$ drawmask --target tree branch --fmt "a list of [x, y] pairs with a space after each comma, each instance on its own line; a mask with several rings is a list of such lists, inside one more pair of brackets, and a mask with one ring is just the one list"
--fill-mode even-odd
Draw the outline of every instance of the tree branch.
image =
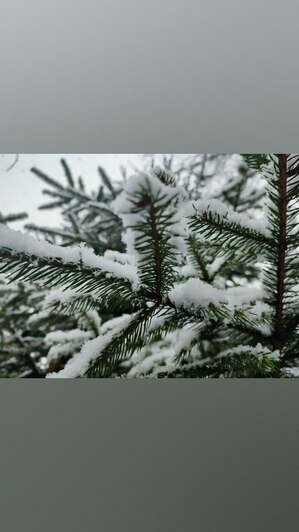
[[278, 186], [279, 190], [279, 228], [278, 251], [279, 255], [278, 259], [277, 278], [276, 310], [275, 319], [275, 347], [281, 351], [282, 351], [284, 344], [283, 332], [284, 304], [285, 272], [285, 262], [287, 245], [286, 236], [287, 208], [287, 183], [288, 171], [287, 166], [288, 158], [286, 154], [278, 154], [279, 174], [279, 182]]

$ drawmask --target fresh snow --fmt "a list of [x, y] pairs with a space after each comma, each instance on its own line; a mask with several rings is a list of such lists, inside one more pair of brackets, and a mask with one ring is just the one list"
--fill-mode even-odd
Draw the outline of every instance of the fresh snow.
[[128, 371], [127, 378], [140, 377], [147, 375], [150, 371], [152, 375], [158, 373], [161, 369], [161, 365], [164, 371], [171, 370], [176, 367], [175, 357], [184, 349], [188, 350], [191, 346], [193, 341], [198, 337], [198, 327], [192, 327], [188, 325], [179, 330], [168, 333], [162, 341], [157, 342], [150, 346], [146, 346], [132, 355], [130, 362], [133, 367]]
[[[157, 176], [153, 173], [138, 172], [140, 173], [132, 176], [127, 182], [122, 193], [111, 203], [111, 207], [114, 212], [121, 217], [124, 215], [129, 215], [132, 208], [132, 195], [142, 189], [142, 187], [150, 188], [152, 194], [156, 198], [163, 195], [164, 199], [176, 199], [181, 198], [183, 192], [181, 187], [174, 187], [163, 184]], [[129, 225], [131, 222], [131, 217], [129, 220]], [[135, 216], [133, 213], [131, 216]]]
[[116, 277], [126, 279], [130, 281], [134, 290], [139, 286], [139, 281], [137, 269], [133, 264], [125, 263], [119, 263], [114, 260], [105, 257], [101, 257], [95, 254], [94, 251], [88, 248], [83, 244], [78, 246], [68, 247], [64, 247], [48, 243], [47, 241], [35, 238], [28, 234], [10, 229], [6, 226], [0, 223], [0, 247], [7, 248], [13, 252], [21, 252], [38, 258], [51, 259], [61, 259], [64, 263], [77, 264], [81, 264], [89, 268], [95, 269], [99, 269], [105, 273], [111, 274]]
[[63, 247], [52, 244], [40, 239], [31, 236], [23, 232], [10, 229], [3, 224], [0, 224], [0, 246], [3, 248], [7, 248], [13, 251], [35, 256], [39, 258], [51, 258], [60, 259], [68, 263], [78, 263], [80, 260], [80, 253], [81, 249], [78, 247]]
[[168, 295], [170, 300], [175, 306], [193, 310], [197, 308], [209, 306], [210, 303], [217, 305], [225, 305], [227, 309], [232, 312], [232, 318], [234, 315], [234, 311], [240, 309], [246, 311], [248, 318], [252, 320], [251, 326], [266, 336], [271, 335], [271, 325], [261, 318], [266, 315], [271, 315], [272, 310], [269, 305], [258, 299], [263, 297], [264, 293], [262, 289], [255, 287], [237, 287], [225, 289], [219, 289], [197, 278], [191, 278], [184, 282], [176, 284], [170, 291]]
[[84, 376], [84, 374], [88, 368], [90, 362], [100, 356], [101, 353], [114, 337], [114, 336], [118, 334], [129, 325], [134, 316], [124, 316], [112, 329], [101, 335], [85, 343], [80, 352], [76, 354], [68, 361], [63, 369], [57, 373], [52, 373], [47, 375], [47, 378], [74, 378]]
[[[217, 304], [224, 303], [230, 306], [240, 306], [247, 303], [252, 303], [264, 297], [264, 290], [261, 288], [251, 286], [245, 287], [240, 286], [236, 287], [230, 287], [226, 289], [219, 289], [197, 278], [191, 278], [184, 282], [176, 284], [170, 291], [169, 294], [170, 301], [177, 306], [182, 306], [186, 308], [208, 305], [210, 303]], [[266, 312], [270, 307], [261, 302], [255, 304], [257, 312]]]
[[181, 222], [181, 217], [180, 206], [186, 198], [186, 194], [182, 187], [164, 185], [153, 172], [146, 173], [141, 171], [137, 174], [132, 176], [125, 185], [124, 189], [112, 203], [111, 206], [113, 210], [121, 219], [125, 230], [122, 237], [127, 249], [127, 253], [132, 257], [137, 264], [140, 257], [136, 249], [135, 242], [140, 233], [132, 228], [135, 224], [145, 221], [145, 215], [147, 212], [147, 206], [135, 213], [132, 213], [133, 199], [133, 195], [144, 187], [150, 189], [152, 195], [156, 202], [168, 200], [175, 200], [176, 204], [168, 208], [173, 210], [173, 218], [168, 230], [171, 243], [176, 250], [181, 254], [185, 254], [186, 250], [185, 244], [182, 238], [185, 232]]
[[69, 302], [81, 295], [83, 296], [86, 295], [86, 292], [81, 292], [78, 290], [70, 289], [54, 288], [49, 291], [45, 298], [44, 305], [46, 308], [58, 303], [60, 304], [64, 304]]
[[217, 304], [222, 303], [229, 303], [224, 291], [216, 288], [204, 282], [197, 278], [192, 278], [183, 283], [178, 283], [175, 287], [170, 290], [169, 295], [170, 301], [177, 306], [182, 306], [186, 308], [202, 306], [211, 303]]
[[72, 329], [74, 330], [66, 331], [62, 331], [58, 330], [48, 333], [45, 338], [45, 342], [48, 343], [66, 342], [73, 341], [89, 339], [91, 337], [92, 333], [88, 331], [84, 331], [80, 329]]
[[260, 344], [258, 344], [254, 347], [246, 345], [241, 345], [234, 348], [231, 348], [218, 354], [216, 358], [221, 358], [229, 355], [240, 354], [246, 354], [254, 356], [261, 359], [265, 356], [274, 360], [280, 360], [280, 355], [279, 350], [271, 351], [266, 347], [264, 347]]
[[190, 217], [199, 214], [201, 215], [208, 212], [226, 219], [229, 222], [234, 223], [252, 230], [262, 233], [267, 237], [271, 236], [266, 217], [256, 218], [258, 217], [253, 218], [243, 213], [239, 213], [235, 211], [229, 206], [217, 199], [202, 199], [192, 202], [193, 201], [187, 203], [182, 210], [183, 216]]
[[297, 378], [299, 377], [299, 367], [289, 367], [284, 369], [284, 373], [288, 376], [292, 377]]
[[263, 299], [265, 296], [265, 291], [262, 287], [258, 287], [249, 285], [247, 286], [237, 286], [226, 288], [225, 292], [230, 302], [236, 305], [241, 305], [254, 302], [254, 301]]

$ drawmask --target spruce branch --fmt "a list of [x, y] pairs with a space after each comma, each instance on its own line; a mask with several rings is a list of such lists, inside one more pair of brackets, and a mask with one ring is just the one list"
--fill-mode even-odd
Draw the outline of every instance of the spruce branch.
[[[145, 175], [142, 182], [137, 184], [136, 188], [120, 197], [116, 204], [117, 209], [120, 201], [120, 215], [126, 219], [128, 211], [133, 222], [126, 223], [126, 230], [133, 236], [135, 249], [137, 256], [139, 274], [141, 283], [152, 296], [153, 301], [161, 302], [164, 294], [173, 283], [175, 276], [174, 267], [177, 263], [177, 253], [172, 242], [174, 235], [172, 228], [177, 220], [177, 213], [175, 207], [178, 192], [166, 186], [157, 180], [155, 188], [150, 179]], [[124, 211], [122, 215], [122, 202], [124, 202]]]
[[[117, 194], [112, 184], [111, 180], [103, 167], [99, 167], [98, 170], [100, 176], [104, 184], [109, 190], [111, 194], [113, 199], [115, 199], [117, 195]], [[103, 192], [102, 186], [99, 192]]]
[[233, 349], [217, 356], [215, 360], [211, 361], [210, 359], [192, 363], [188, 363], [172, 371], [165, 374], [162, 369], [158, 377], [179, 378], [247, 378], [248, 376], [257, 378], [275, 376], [278, 368], [279, 354], [261, 346], [259, 344], [254, 348], [247, 346], [240, 346], [240, 348]]
[[0, 224], [5, 224], [16, 221], [20, 221], [25, 219], [28, 217], [27, 213], [23, 212], [20, 212], [20, 213], [4, 215], [1, 212], [0, 215]]
[[267, 250], [266, 257], [268, 264], [265, 273], [265, 280], [268, 292], [268, 302], [275, 308], [273, 342], [273, 346], [283, 354], [288, 352], [288, 344], [291, 332], [287, 324], [288, 314], [293, 311], [298, 313], [296, 287], [296, 272], [297, 238], [296, 233], [298, 225], [298, 201], [294, 200], [290, 184], [299, 177], [299, 157], [287, 154], [278, 154], [272, 157], [272, 164], [267, 171], [269, 204], [268, 209], [268, 217], [272, 235], [277, 243], [276, 247]]
[[246, 164], [251, 168], [257, 171], [258, 171], [262, 170], [263, 166], [267, 165], [268, 161], [269, 161], [268, 156], [267, 154], [243, 154], [243, 157]]
[[71, 170], [65, 159], [62, 158], [61, 160], [61, 164], [64, 170], [65, 176], [67, 180], [69, 186], [73, 188], [75, 187], [75, 183], [73, 178]]
[[124, 279], [120, 279], [114, 278], [111, 283], [111, 275], [91, 268], [84, 267], [77, 264], [65, 263], [60, 259], [56, 258], [43, 258], [18, 252], [11, 252], [10, 250], [0, 249], [0, 273], [5, 274], [11, 281], [25, 281], [34, 282], [46, 287], [63, 287], [64, 289], [83, 290], [96, 294], [98, 298], [102, 297], [104, 299], [103, 304], [113, 309], [120, 305], [127, 306], [131, 300], [136, 304], [137, 294], [132, 291], [132, 287], [130, 283]]
[[208, 283], [212, 282], [211, 281], [205, 262], [200, 250], [200, 245], [191, 234], [187, 238], [187, 240], [189, 244], [191, 249], [192, 255], [195, 259], [196, 263], [200, 270], [202, 274], [203, 280]]
[[279, 191], [279, 230], [278, 249], [279, 256], [277, 272], [277, 291], [276, 304], [275, 327], [276, 344], [278, 349], [282, 351], [284, 343], [283, 335], [284, 304], [285, 267], [285, 262], [287, 243], [286, 244], [287, 218], [287, 178], [288, 174], [287, 165], [287, 154], [282, 154], [278, 155], [279, 167], [279, 181], [278, 185]]
[[[36, 174], [47, 186], [45, 193], [53, 199], [48, 208], [59, 206], [63, 211], [64, 225], [58, 229], [34, 227], [62, 247], [0, 228], [0, 273], [18, 282], [23, 280], [43, 286], [57, 288], [46, 298], [44, 311], [35, 317], [28, 316], [31, 325], [43, 322], [43, 314], [61, 314], [76, 323], [68, 330], [47, 335], [54, 342], [48, 355], [57, 361], [50, 366], [60, 377], [158, 376], [175, 377], [282, 377], [286, 362], [296, 370], [296, 355], [299, 351], [298, 294], [298, 196], [299, 155], [281, 154], [271, 156], [259, 154], [244, 157], [246, 165], [235, 155], [239, 169], [227, 181], [227, 187], [218, 186], [216, 196], [222, 199], [200, 199], [214, 159], [191, 157], [190, 174], [193, 180], [185, 193], [179, 185], [188, 178], [185, 163], [175, 175], [173, 155], [163, 157], [164, 169], [158, 169], [153, 163], [150, 172], [140, 172], [128, 180], [121, 194], [102, 168], [98, 170], [102, 182], [97, 191], [90, 194], [86, 191], [83, 180], [75, 180], [67, 162], [61, 162], [66, 182], [63, 184], [37, 170]], [[267, 220], [263, 220], [263, 212], [255, 215], [265, 194], [263, 185], [251, 187], [264, 174], [267, 179]], [[121, 231], [127, 253], [121, 253], [120, 241]], [[64, 247], [69, 243], [82, 242], [89, 246]], [[8, 303], [19, 307], [14, 293]], [[203, 197], [209, 198], [215, 182]], [[0, 300], [6, 297], [5, 290], [0, 291]]]
[[189, 227], [192, 232], [199, 233], [202, 237], [206, 238], [208, 242], [211, 241], [211, 249], [213, 252], [213, 245], [215, 250], [222, 248], [227, 253], [231, 254], [238, 250], [242, 249], [243, 257], [245, 252], [247, 259], [253, 253], [258, 253], [276, 244], [271, 238], [256, 230], [241, 225], [233, 221], [228, 220], [224, 217], [216, 213], [207, 211], [200, 214], [196, 214], [189, 217]]
[[115, 335], [95, 360], [91, 362], [85, 374], [89, 377], [102, 377], [109, 376], [115, 367], [117, 362], [125, 356], [129, 356], [136, 350], [136, 342], [141, 346], [140, 341], [145, 338], [145, 333], [153, 316], [159, 308], [159, 304], [157, 302], [151, 309], [143, 310], [136, 314], [123, 331]]

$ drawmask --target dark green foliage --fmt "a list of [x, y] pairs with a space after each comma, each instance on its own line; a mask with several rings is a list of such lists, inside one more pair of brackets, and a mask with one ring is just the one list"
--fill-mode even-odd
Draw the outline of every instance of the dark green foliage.
[[[77, 327], [80, 316], [84, 317], [92, 309], [108, 316], [118, 315], [119, 299], [114, 291], [109, 300], [109, 311], [107, 315], [107, 296], [103, 300], [102, 295], [110, 284], [104, 281], [99, 286], [99, 279], [95, 280], [92, 270], [80, 271], [64, 268], [60, 260], [45, 262], [40, 259], [32, 260], [30, 256], [23, 254], [15, 254], [13, 258], [8, 248], [3, 254], [1, 268], [14, 283], [2, 287], [8, 295], [2, 300], [1, 325], [2, 334], [9, 328], [10, 332], [5, 337], [5, 346], [0, 353], [0, 369], [4, 363], [2, 376], [44, 376], [47, 369], [45, 361], [49, 348], [44, 341], [45, 335], [56, 328], [70, 330]], [[99, 187], [98, 191], [87, 195], [82, 178], [75, 179], [67, 162], [62, 158], [61, 164], [66, 184], [49, 176], [40, 170], [33, 167], [32, 172], [47, 185], [44, 194], [54, 198], [51, 202], [41, 205], [40, 209], [46, 210], [57, 208], [62, 211], [64, 222], [59, 228], [41, 227], [31, 224], [24, 226], [43, 236], [51, 242], [58, 242], [63, 246], [83, 242], [96, 250], [100, 254], [108, 248], [118, 250], [122, 249], [119, 219], [109, 210], [109, 203], [119, 192], [119, 186], [114, 188], [104, 169], [99, 169], [99, 174], [103, 183]], [[71, 287], [97, 288], [94, 294], [75, 298], [63, 305], [52, 306], [47, 312], [43, 311], [44, 317], [28, 324], [28, 319], [39, 313], [43, 307], [46, 293], [34, 284], [28, 284], [27, 281], [40, 283], [40, 278], [44, 279], [43, 286], [48, 287], [62, 286]], [[128, 297], [126, 281], [120, 281], [119, 290], [123, 297], [124, 309], [130, 310], [130, 301]], [[23, 220], [28, 216], [24, 213], [5, 216], [0, 215], [0, 224]], [[17, 316], [14, 309], [20, 305], [22, 310]], [[62, 322], [60, 312], [64, 312], [64, 318]], [[20, 332], [18, 336], [14, 333], [16, 328]], [[43, 362], [42, 368], [38, 363], [42, 358]]]
[[[45, 292], [34, 285], [30, 285], [19, 280], [9, 285], [1, 275], [0, 280], [0, 378], [13, 378], [17, 377], [30, 378], [44, 377], [46, 373], [45, 359], [48, 349], [44, 342], [45, 335], [59, 324], [62, 318], [54, 312], [49, 315], [41, 313]], [[0, 216], [1, 223], [8, 223], [23, 220], [28, 216], [24, 213]], [[63, 324], [67, 327], [72, 326], [73, 320], [69, 319]]]
[[[298, 334], [298, 197], [299, 155], [244, 155], [238, 170], [214, 196], [223, 203], [211, 205], [209, 198], [195, 202], [209, 182], [206, 178], [215, 158], [200, 160], [195, 157], [191, 166], [192, 184], [184, 194], [181, 184], [185, 177], [186, 165], [175, 171], [172, 159], [165, 159], [165, 167], [158, 169], [153, 163], [151, 171], [130, 181], [119, 199], [119, 188], [113, 186], [103, 169], [98, 169], [103, 182], [94, 196], [87, 194], [82, 180], [75, 181], [66, 162], [62, 162], [67, 184], [63, 185], [35, 168], [34, 173], [48, 185], [48, 193], [55, 201], [50, 207], [63, 207], [66, 225], [61, 229], [38, 228], [49, 238], [63, 245], [83, 241], [101, 256], [108, 249], [123, 251], [120, 234], [123, 230], [128, 247], [126, 256], [117, 256], [115, 260], [136, 267], [136, 280], [119, 276], [104, 267], [88, 267], [81, 261], [72, 264], [60, 259], [31, 255], [11, 249], [2, 249], [0, 272], [16, 281], [30, 281], [45, 287], [57, 287], [73, 292], [65, 299], [59, 295], [51, 301], [51, 309], [68, 317], [74, 313], [83, 316], [94, 311], [103, 323], [103, 333], [100, 325], [92, 329], [91, 342], [83, 345], [82, 353], [89, 362], [84, 370], [86, 377], [133, 376], [142, 375], [175, 378], [281, 377], [287, 374], [286, 368], [296, 365], [299, 351]], [[255, 171], [262, 171], [267, 184], [266, 196], [268, 227], [260, 229], [253, 218], [265, 201], [265, 189], [254, 185]], [[186, 195], [192, 200], [186, 211]], [[244, 212], [250, 211], [253, 217], [248, 220]], [[264, 292], [255, 288], [263, 282]], [[83, 376], [79, 369], [71, 376]], [[116, 203], [111, 207], [110, 202], [116, 198]], [[200, 186], [196, 193], [195, 182]], [[114, 323], [116, 317], [123, 321]]]
[[124, 279], [114, 279], [113, 285], [111, 280], [105, 273], [97, 272], [94, 269], [66, 263], [59, 259], [44, 259], [23, 253], [13, 253], [4, 250], [1, 254], [2, 261], [0, 267], [0, 274], [4, 274], [12, 281], [27, 281], [39, 283], [46, 287], [54, 287], [59, 286], [65, 289], [84, 290], [87, 298], [89, 293], [98, 298], [97, 303], [97, 308], [108, 307], [112, 310], [116, 308], [120, 305], [128, 306], [131, 300], [133, 303], [136, 299], [131, 289], [131, 285]]
[[[265, 283], [268, 295], [267, 301], [275, 310], [275, 318], [273, 340], [278, 349], [284, 350], [285, 355], [290, 352], [289, 340], [292, 346], [291, 350], [294, 354], [294, 346], [299, 353], [299, 339], [294, 320], [298, 319], [299, 306], [298, 295], [298, 247], [299, 243], [298, 198], [294, 198], [292, 192], [294, 182], [298, 180], [299, 156], [290, 156], [282, 154], [272, 158], [272, 168], [268, 170], [268, 193], [269, 201], [268, 212], [269, 224], [271, 228], [271, 235], [276, 245], [267, 249], [266, 258], [269, 265], [265, 272]], [[294, 332], [297, 339], [294, 338]]]
[[3, 224], [7, 224], [11, 222], [19, 221], [23, 220], [27, 218], [27, 213], [26, 213], [22, 212], [24, 213], [20, 213], [14, 214], [4, 215], [0, 213], [0, 223]]
[[[144, 184], [131, 196], [131, 201], [132, 205], [131, 210], [132, 215], [137, 215], [137, 220], [133, 225], [128, 227], [137, 232], [135, 243], [136, 250], [140, 255], [139, 267], [141, 282], [147, 291], [150, 299], [157, 301], [161, 301], [163, 296], [173, 283], [175, 277], [173, 269], [175, 262], [175, 251], [170, 242], [171, 237], [173, 236], [172, 227], [175, 222], [175, 209], [168, 209], [171, 205], [175, 204], [176, 198], [174, 194], [170, 199], [160, 189], [157, 194], [152, 190], [150, 181], [146, 180]], [[139, 218], [139, 214], [143, 216]]]
[[[256, 254], [264, 255], [268, 264], [268, 269], [276, 281], [271, 280], [271, 289], [275, 296], [275, 300], [266, 299], [273, 311], [281, 294], [277, 293], [280, 273], [278, 263], [281, 258], [280, 242], [281, 224], [281, 211], [283, 200], [280, 189], [283, 178], [280, 167], [275, 166], [276, 180], [274, 187], [276, 191], [278, 208], [270, 217], [271, 237], [242, 225], [220, 214], [207, 211], [200, 215], [196, 214], [190, 217], [189, 227], [192, 235], [187, 239], [198, 267], [204, 280], [209, 283], [213, 282], [208, 271], [209, 261], [205, 262], [205, 255], [214, 254], [217, 249], [231, 262], [250, 262]], [[184, 313], [189, 315], [189, 320], [203, 319], [208, 325], [211, 320], [216, 324], [213, 330], [226, 329], [227, 340], [232, 341], [233, 336], [249, 338], [251, 345], [255, 345], [256, 337], [262, 336], [257, 330], [263, 319], [271, 323], [273, 327], [273, 335], [263, 338], [263, 344], [269, 348], [261, 358], [252, 356], [250, 349], [237, 355], [229, 355], [216, 361], [201, 365], [195, 372], [194, 366], [190, 365], [190, 375], [188, 365], [181, 376], [201, 376], [252, 377], [279, 376], [282, 358], [279, 362], [271, 356], [272, 350], [279, 350], [283, 358], [288, 349], [287, 335], [279, 330], [279, 341], [277, 341], [277, 314], [254, 315], [249, 308], [237, 308], [233, 311], [223, 303], [219, 305], [211, 303], [207, 306], [199, 307], [191, 312], [185, 308]], [[147, 250], [151, 238], [153, 246], [154, 240], [153, 235], [145, 231], [145, 227], [136, 225], [140, 235], [138, 241], [142, 242], [143, 247], [139, 245], [139, 254], [148, 260]], [[285, 277], [283, 285], [284, 293], [282, 297], [286, 297], [288, 310], [292, 312], [294, 308], [294, 296], [288, 297], [288, 263], [286, 260], [284, 269]], [[142, 187], [139, 191], [138, 207], [151, 204], [149, 191]], [[299, 213], [296, 205], [294, 209], [287, 217], [287, 229], [286, 234], [294, 230], [294, 218]], [[155, 268], [149, 269], [152, 281], [157, 270], [157, 262]], [[270, 161], [268, 157], [259, 159], [261, 166]], [[268, 191], [269, 200], [273, 202], [270, 180]], [[290, 334], [290, 341], [293, 345], [298, 334]], [[208, 249], [202, 253], [201, 242]], [[196, 241], [196, 233], [201, 235], [200, 241]], [[162, 299], [163, 306], [167, 307], [167, 302]], [[175, 265], [175, 258], [171, 257], [171, 262]], [[291, 254], [294, 260], [293, 243]], [[175, 281], [173, 277], [167, 287]], [[174, 375], [180, 375], [180, 368]], [[171, 249], [166, 252], [171, 256]], [[256, 169], [258, 161], [254, 162]], [[185, 359], [183, 355], [177, 358]], [[144, 262], [141, 257], [140, 265]], [[160, 273], [163, 275], [163, 266]]]
[[262, 170], [263, 166], [267, 164], [269, 160], [267, 154], [243, 154], [243, 157], [245, 162], [248, 166], [248, 167], [253, 169], [254, 170], [258, 171]]
[[61, 164], [65, 175], [66, 185], [36, 168], [31, 169], [32, 173], [48, 186], [43, 190], [44, 194], [50, 197], [54, 200], [38, 207], [43, 210], [60, 208], [64, 222], [62, 227], [57, 228], [43, 227], [27, 223], [26, 228], [41, 234], [51, 241], [57, 242], [63, 245], [72, 245], [83, 242], [100, 254], [109, 249], [122, 250], [123, 246], [121, 242], [121, 227], [119, 219], [110, 209], [109, 204], [120, 193], [120, 186], [113, 186], [109, 177], [103, 168], [99, 167], [99, 174], [101, 181], [98, 190], [90, 194], [86, 192], [82, 178], [75, 179], [69, 166], [65, 160], [61, 158]]
[[[227, 354], [222, 358], [202, 364], [184, 365], [174, 371], [167, 374], [167, 378], [246, 378], [250, 377], [252, 378], [275, 377], [279, 368], [278, 362], [271, 358], [271, 352], [269, 351], [259, 358], [255, 356], [249, 351], [245, 350], [237, 354]], [[157, 377], [164, 377], [163, 372]]]
[[189, 225], [191, 230], [196, 233], [200, 234], [211, 243], [209, 250], [212, 253], [217, 255], [220, 250], [232, 258], [239, 250], [242, 250], [242, 256], [244, 261], [248, 261], [253, 254], [259, 253], [270, 247], [275, 246], [275, 240], [268, 238], [263, 234], [257, 231], [241, 225], [218, 214], [207, 211], [206, 212], [190, 217], [190, 221]]

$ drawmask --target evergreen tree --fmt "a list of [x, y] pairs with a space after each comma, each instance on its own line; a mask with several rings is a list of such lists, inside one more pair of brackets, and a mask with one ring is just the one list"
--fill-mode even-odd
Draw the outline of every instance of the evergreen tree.
[[48, 175], [43, 171], [34, 167], [30, 171], [47, 186], [42, 192], [52, 200], [43, 204], [38, 209], [45, 210], [59, 209], [62, 216], [62, 226], [55, 228], [33, 224], [27, 224], [26, 228], [46, 237], [48, 241], [57, 242], [65, 246], [84, 242], [98, 254], [102, 254], [108, 249], [123, 249], [121, 241], [121, 226], [118, 218], [109, 207], [110, 202], [117, 197], [120, 191], [120, 185], [113, 184], [104, 168], [98, 167], [100, 182], [98, 190], [88, 194], [86, 186], [82, 177], [75, 178], [65, 158], [60, 160], [65, 179], [65, 185], [58, 180]]
[[166, 172], [175, 176], [177, 183], [184, 187], [189, 199], [197, 199], [207, 192], [207, 188], [209, 188], [209, 184], [215, 177], [219, 178], [219, 172], [223, 171], [225, 175], [225, 163], [231, 156], [207, 154], [154, 154], [144, 156], [146, 171], [154, 171], [156, 167], [161, 168]]
[[[56, 326], [60, 317], [52, 315], [51, 319], [42, 309], [45, 292], [31, 284], [20, 281], [9, 284], [5, 278], [1, 275], [0, 280], [0, 377], [40, 377], [45, 376], [45, 359], [47, 352], [47, 348], [44, 342], [44, 336], [51, 326]], [[6, 224], [27, 219], [27, 213], [20, 213], [6, 215], [0, 214], [1, 223]]]
[[[86, 338], [93, 338], [98, 331], [96, 311], [84, 312], [83, 308], [68, 314], [61, 321], [61, 314], [57, 314], [53, 308], [47, 306], [47, 291], [34, 284], [20, 281], [9, 283], [1, 276], [0, 283], [0, 322], [1, 330], [0, 377], [44, 377], [47, 371], [58, 371], [82, 344]], [[106, 172], [101, 166], [97, 171], [102, 182], [96, 192], [87, 195], [83, 178], [75, 179], [67, 162], [62, 158], [61, 164], [66, 181], [65, 185], [36, 168], [32, 168], [32, 172], [45, 184], [44, 194], [53, 198], [51, 202], [42, 205], [40, 209], [47, 210], [58, 208], [62, 215], [62, 224], [59, 228], [46, 227], [28, 223], [24, 226], [31, 231], [46, 237], [50, 242], [59, 242], [62, 246], [83, 242], [102, 253], [104, 249], [114, 247], [121, 248], [120, 229], [119, 219], [107, 207], [110, 201], [116, 197], [119, 192], [119, 187], [113, 186]], [[28, 217], [25, 212], [6, 216], [0, 214], [0, 223], [7, 223], [24, 220]]]
[[[45, 337], [49, 331], [54, 330], [61, 324], [61, 316], [52, 311], [47, 312], [43, 307], [46, 291], [39, 286], [21, 281], [17, 281], [9, 284], [5, 279], [1, 277], [0, 284], [0, 377], [8, 377], [37, 378], [46, 376], [47, 366], [47, 357], [48, 347], [45, 341]], [[75, 321], [69, 316], [62, 324], [63, 328], [70, 328]]]
[[[47, 241], [65, 246], [81, 243], [93, 249], [97, 254], [102, 254], [109, 249], [109, 253], [125, 250], [121, 239], [121, 221], [109, 207], [111, 201], [115, 199], [121, 190], [120, 184], [112, 182], [106, 171], [103, 167], [98, 167], [99, 183], [98, 189], [92, 193], [87, 192], [85, 182], [82, 177], [76, 178], [66, 160], [62, 158], [60, 162], [63, 170], [64, 180], [50, 176], [43, 171], [35, 167], [30, 170], [46, 186], [43, 191], [46, 196], [50, 196], [52, 200], [40, 206], [39, 210], [47, 210], [58, 209], [61, 215], [62, 223], [59, 227], [39, 226], [35, 224], [26, 224], [26, 228], [40, 236], [46, 237]], [[53, 290], [45, 299], [43, 312], [49, 316], [50, 322], [52, 313], [64, 314], [64, 328], [58, 323], [57, 327], [49, 327], [50, 332], [45, 334], [44, 341], [48, 351], [47, 357], [48, 371], [57, 371], [62, 368], [69, 358], [79, 351], [86, 339], [99, 335], [99, 326], [102, 321], [106, 321], [117, 315], [117, 310], [112, 314], [108, 309], [102, 309], [100, 316], [96, 310], [88, 310], [88, 299], [77, 300], [72, 304], [69, 292], [70, 304], [65, 308], [60, 304], [59, 297], [66, 297], [66, 291], [61, 295], [58, 290]], [[124, 178], [125, 176], [124, 170], [121, 171]]]
[[[172, 377], [255, 377], [296, 375], [296, 358], [298, 351], [298, 196], [299, 155], [280, 154], [276, 155], [244, 155], [243, 171], [213, 198], [201, 193], [200, 199], [192, 199], [170, 171], [164, 168], [139, 173], [127, 182], [123, 192], [116, 197], [109, 206], [115, 220], [121, 220], [126, 251], [98, 249], [80, 245], [71, 248], [49, 243], [9, 230], [4, 226], [0, 227], [1, 255], [1, 272], [14, 280], [32, 281], [46, 287], [59, 288], [48, 304], [58, 312], [70, 313], [77, 309], [98, 313], [93, 337], [81, 337], [80, 344], [70, 346], [70, 351], [83, 347], [70, 358], [58, 375], [62, 377], [102, 377], [118, 375]], [[251, 177], [266, 181], [267, 213], [259, 212], [265, 191], [247, 186]], [[68, 341], [75, 342], [75, 335], [70, 335]]]

